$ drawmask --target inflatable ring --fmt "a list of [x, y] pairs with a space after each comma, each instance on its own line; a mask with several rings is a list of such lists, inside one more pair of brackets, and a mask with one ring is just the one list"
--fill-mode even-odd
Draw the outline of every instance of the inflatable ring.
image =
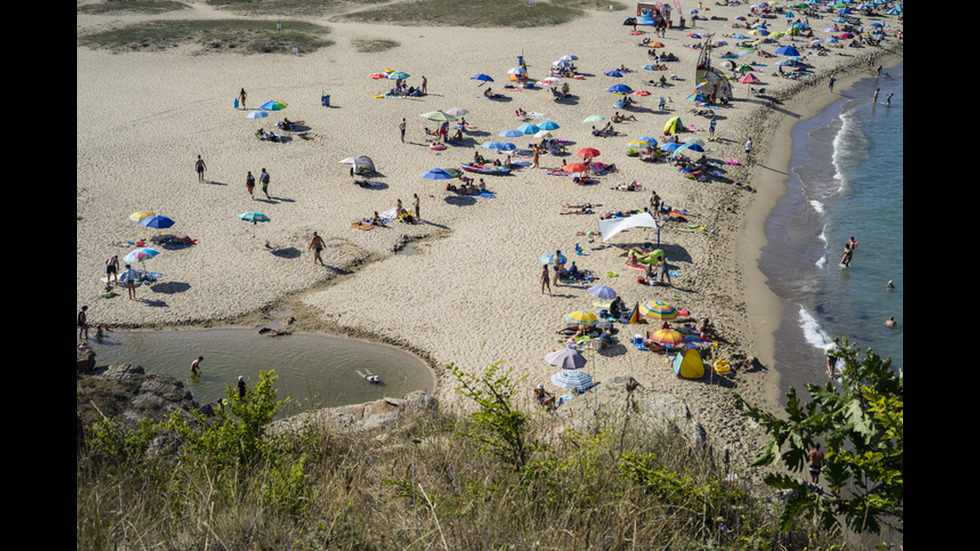
[[428, 148], [435, 150], [441, 150], [446, 149], [446, 146], [443, 144], [431, 144]]

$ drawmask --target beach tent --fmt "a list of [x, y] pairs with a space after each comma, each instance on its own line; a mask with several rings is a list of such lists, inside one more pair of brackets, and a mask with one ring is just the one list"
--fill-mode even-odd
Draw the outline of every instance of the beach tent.
[[696, 348], [689, 348], [677, 354], [672, 361], [672, 366], [675, 373], [679, 378], [695, 379], [699, 379], [703, 377], [705, 372], [704, 364], [700, 354]]
[[348, 164], [352, 165], [356, 174], [369, 174], [375, 172], [375, 166], [372, 159], [367, 156], [361, 156], [357, 157], [348, 157], [338, 162], [338, 164]]
[[664, 128], [664, 134], [672, 134], [686, 130], [682, 122], [679, 117], [672, 117], [667, 123]]
[[618, 233], [631, 227], [645, 227], [658, 228], [657, 222], [649, 212], [644, 212], [625, 218], [617, 218], [599, 221], [599, 228], [603, 238], [603, 242], [605, 242]]

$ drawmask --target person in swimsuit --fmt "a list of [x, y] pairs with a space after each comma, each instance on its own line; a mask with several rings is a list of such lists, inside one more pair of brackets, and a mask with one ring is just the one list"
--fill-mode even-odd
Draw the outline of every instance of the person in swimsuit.
[[538, 402], [549, 411], [553, 411], [556, 407], [555, 396], [549, 393], [545, 390], [543, 385], [539, 384], [534, 390], [535, 397]]
[[368, 382], [375, 385], [381, 385], [381, 380], [379, 376], [371, 373], [368, 369], [366, 373], [363, 373], [359, 370], [356, 372]]
[[244, 89], [245, 88], [242, 88], [239, 95], [239, 100], [240, 106], [242, 109], [246, 109], [245, 103], [246, 101], [247, 95]]
[[195, 169], [199, 177], [199, 182], [204, 182], [204, 173], [206, 170], [206, 165], [199, 154], [197, 160], [195, 164]]
[[309, 246], [308, 250], [314, 250], [314, 264], [318, 263], [323, 266], [325, 266], [321, 257], [320, 254], [323, 249], [325, 245], [324, 242], [320, 236], [318, 236], [317, 232], [313, 232], [313, 237]]
[[824, 458], [824, 455], [820, 448], [819, 444], [815, 444], [813, 449], [809, 451], [808, 455], [809, 469], [812, 484], [818, 484]]
[[200, 364], [203, 360], [203, 356], [198, 356], [192, 363], [190, 367], [191, 372], [193, 376], [200, 376]]
[[114, 255], [106, 261], [106, 283], [109, 284], [113, 279], [118, 285], [118, 274], [119, 262], [118, 255]]
[[88, 306], [83, 306], [77, 316], [77, 324], [79, 331], [79, 339], [86, 340], [88, 339], [88, 331], [87, 312]]
[[271, 199], [268, 193], [268, 188], [270, 181], [270, 176], [266, 169], [262, 168], [260, 175], [260, 181], [262, 185], [262, 192], [266, 195], [267, 199]]
[[541, 289], [542, 295], [545, 291], [546, 286], [547, 287], [549, 296], [553, 296], [551, 290], [550, 281], [550, 277], [547, 264], [544, 263], [541, 278]]

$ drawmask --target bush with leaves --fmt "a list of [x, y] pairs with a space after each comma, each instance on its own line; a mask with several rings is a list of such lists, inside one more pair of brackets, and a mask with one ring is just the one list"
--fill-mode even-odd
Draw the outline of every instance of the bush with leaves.
[[770, 438], [760, 449], [754, 466], [774, 465], [781, 460], [792, 472], [799, 472], [808, 467], [807, 453], [822, 441], [826, 451], [823, 472], [830, 492], [821, 493], [811, 485], [784, 474], [768, 474], [765, 481], [771, 486], [794, 491], [781, 518], [783, 530], [788, 529], [799, 515], [809, 512], [827, 529], [839, 527], [842, 522], [853, 531], [879, 533], [884, 525], [903, 533], [904, 436], [903, 427], [904, 394], [902, 373], [892, 371], [890, 358], [883, 360], [869, 348], [862, 360], [845, 336], [841, 348], [830, 352], [844, 362], [840, 388], [830, 381], [823, 387], [813, 384], [805, 385], [813, 400], [802, 404], [793, 387], [788, 390], [785, 420], [749, 405], [737, 396], [738, 406], [751, 423], [764, 431]]

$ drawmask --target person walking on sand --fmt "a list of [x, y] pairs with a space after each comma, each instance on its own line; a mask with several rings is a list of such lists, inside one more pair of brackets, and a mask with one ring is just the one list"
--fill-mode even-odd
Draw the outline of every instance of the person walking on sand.
[[406, 120], [404, 117], [399, 125], [401, 140], [402, 144], [403, 143], [405, 142]]
[[424, 95], [428, 94], [427, 93], [427, 80], [425, 76], [422, 76], [421, 85], [421, 93]]
[[746, 159], [746, 163], [749, 163], [752, 147], [752, 140], [750, 136], [745, 143], [744, 148]]
[[197, 173], [199, 178], [199, 182], [204, 182], [204, 173], [207, 168], [205, 163], [199, 154], [195, 163], [195, 169]]
[[242, 88], [239, 95], [239, 102], [241, 109], [246, 109], [246, 100], [247, 96], [246, 91]]
[[545, 288], [547, 288], [549, 296], [553, 296], [551, 289], [550, 283], [550, 279], [547, 264], [543, 264], [543, 268], [541, 276], [541, 289], [542, 295], [545, 291]]
[[417, 221], [420, 221], [421, 219], [419, 211], [420, 205], [420, 200], [416, 192], [413, 196], [413, 213]]
[[539, 150], [536, 146], [535, 149], [533, 163], [533, 168], [539, 168], [539, 158], [540, 152]]
[[830, 92], [833, 92], [834, 87], [836, 80], [836, 79], [835, 75], [831, 75], [829, 81], [829, 88]]
[[262, 167], [259, 179], [261, 183], [263, 193], [266, 195], [267, 199], [271, 199], [268, 193], [268, 188], [270, 181], [270, 176], [266, 169]]
[[824, 455], [820, 448], [820, 444], [815, 444], [813, 449], [808, 452], [808, 467], [810, 475], [811, 484], [818, 484], [821, 471], [824, 459]]
[[255, 184], [255, 178], [249, 170], [247, 176], [246, 185], [247, 191], [251, 199], [254, 200], [254, 195], [253, 195]]
[[709, 124], [709, 141], [714, 140], [715, 136], [716, 123], [717, 123], [716, 119], [713, 115], [712, 117]]
[[325, 244], [321, 237], [314, 231], [312, 239], [308, 249], [314, 251], [314, 262], [315, 266], [318, 262], [321, 266], [325, 266], [325, 265], [320, 255], [321, 252], [325, 246]]
[[200, 376], [200, 364], [203, 360], [203, 356], [198, 356], [191, 364], [190, 369], [193, 376]]

